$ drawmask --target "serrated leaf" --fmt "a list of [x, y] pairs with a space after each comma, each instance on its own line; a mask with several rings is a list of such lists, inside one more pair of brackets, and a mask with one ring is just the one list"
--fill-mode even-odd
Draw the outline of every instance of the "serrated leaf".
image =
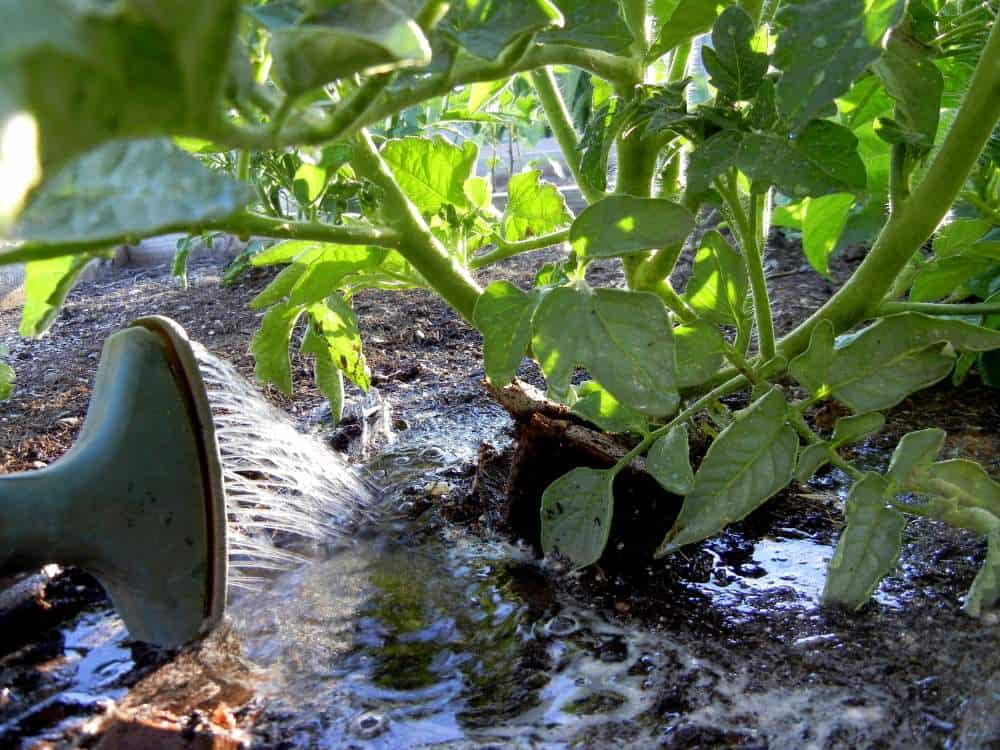
[[847, 500], [846, 513], [847, 526], [842, 534], [830, 563], [823, 595], [824, 602], [839, 604], [853, 610], [860, 609], [868, 600], [881, 579], [894, 568], [899, 556], [906, 519], [901, 513], [886, 506], [885, 495], [889, 487], [884, 479], [870, 472], [853, 486]]
[[622, 131], [635, 111], [636, 104], [623, 101], [620, 97], [614, 96], [609, 99], [594, 112], [583, 131], [579, 146], [581, 153], [581, 171], [585, 179], [595, 188], [602, 191], [607, 188], [608, 157], [615, 140]]
[[613, 54], [626, 52], [634, 38], [621, 12], [619, 0], [554, 0], [564, 17], [563, 28], [543, 31], [538, 36], [538, 42], [561, 44], [605, 51]]
[[295, 263], [286, 267], [257, 295], [251, 300], [250, 307], [256, 310], [263, 309], [280, 302], [286, 298], [300, 278], [304, 275], [308, 268], [306, 264]]
[[894, 451], [887, 474], [887, 479], [895, 485], [901, 487], [909, 486], [915, 478], [918, 471], [930, 465], [936, 458], [943, 446], [947, 433], [943, 430], [936, 428], [930, 428], [922, 430], [910, 432], [901, 439]]
[[272, 306], [265, 314], [260, 325], [251, 342], [251, 352], [255, 359], [255, 376], [261, 385], [273, 384], [279, 391], [288, 396], [292, 394], [292, 383], [289, 347], [292, 333], [305, 308], [282, 303]]
[[690, 306], [705, 318], [721, 325], [734, 325], [743, 319], [743, 309], [747, 294], [747, 271], [743, 257], [714, 229], [704, 235], [702, 245], [695, 255], [692, 272], [684, 296]]
[[755, 186], [774, 186], [790, 197], [797, 199], [807, 196], [817, 197], [840, 192], [850, 192], [863, 189], [867, 183], [865, 165], [858, 153], [858, 139], [849, 129], [827, 120], [812, 120], [794, 139], [775, 134], [751, 133], [743, 137], [737, 158], [738, 167], [751, 179]]
[[221, 101], [238, 20], [238, 0], [123, 0], [98, 6], [67, 0], [25, 3], [20, 0], [3, 0], [0, 13], [7, 21], [0, 30], [0, 122], [16, 111], [32, 116], [38, 126], [41, 161], [46, 170], [59, 167], [71, 158], [111, 139], [202, 132], [221, 117]]
[[691, 491], [694, 484], [694, 475], [690, 462], [688, 433], [686, 425], [678, 424], [655, 442], [648, 452], [646, 462], [647, 469], [651, 476], [668, 492], [681, 496], [687, 495]]
[[25, 299], [19, 330], [20, 335], [26, 337], [35, 337], [43, 335], [52, 326], [67, 296], [88, 263], [94, 258], [94, 254], [80, 254], [30, 262], [25, 265], [24, 295]]
[[791, 374], [816, 397], [832, 396], [859, 413], [884, 410], [896, 405], [911, 393], [934, 384], [947, 376], [954, 365], [954, 355], [941, 349], [946, 342], [961, 350], [986, 351], [1000, 347], [1000, 333], [961, 321], [933, 317], [916, 313], [906, 313], [887, 317], [856, 333], [840, 337], [834, 347], [832, 340], [833, 327], [825, 322], [815, 328], [809, 349], [790, 363]]
[[659, 32], [647, 55], [647, 63], [655, 60], [691, 38], [709, 31], [723, 8], [731, 3], [720, 0], [680, 0], [669, 15], [662, 20]]
[[673, 333], [676, 356], [678, 388], [684, 389], [698, 386], [706, 382], [717, 373], [723, 362], [726, 342], [720, 330], [709, 322], [702, 320], [693, 323], [674, 327]]
[[988, 272], [995, 267], [996, 262], [988, 258], [971, 255], [961, 255], [935, 259], [922, 266], [913, 281], [909, 294], [910, 301], [918, 302], [939, 300], [960, 289], [967, 282], [976, 277]]
[[882, 81], [888, 94], [895, 102], [894, 119], [909, 137], [907, 141], [918, 148], [921, 153], [926, 153], [933, 147], [938, 128], [944, 80], [940, 71], [934, 64], [932, 50], [911, 38], [900, 28], [895, 28], [888, 36], [882, 56], [872, 65], [872, 69]]
[[538, 301], [537, 295], [527, 293], [507, 281], [498, 281], [491, 284], [485, 289], [477, 302], [474, 314], [474, 324], [483, 336], [484, 364], [487, 377], [491, 383], [497, 386], [504, 385], [512, 380], [528, 348], [531, 338], [531, 319]]
[[513, 176], [508, 183], [508, 200], [502, 223], [505, 240], [511, 242], [547, 234], [568, 225], [572, 220], [563, 195], [554, 184], [542, 181], [540, 171], [535, 170]]
[[50, 179], [36, 192], [12, 231], [13, 236], [26, 241], [56, 244], [113, 241], [124, 235], [147, 236], [228, 218], [242, 209], [254, 197], [252, 188], [219, 171], [209, 169], [166, 139], [110, 142], [74, 160]]
[[689, 194], [699, 195], [709, 190], [713, 181], [736, 164], [744, 134], [733, 130], [724, 130], [712, 136], [702, 143], [697, 145], [692, 153], [686, 174]]
[[823, 466], [831, 460], [831, 445], [825, 441], [800, 448], [798, 456], [794, 477], [799, 482], [806, 482]]
[[454, 145], [438, 135], [432, 138], [410, 137], [387, 141], [380, 154], [389, 166], [404, 192], [425, 215], [437, 213], [445, 204], [465, 209], [469, 204], [464, 191], [464, 184], [472, 175], [477, 160], [478, 148], [471, 140], [467, 140], [461, 147]]
[[384, 0], [342, 0], [335, 8], [307, 14], [291, 23], [281, 23], [277, 18], [268, 26], [271, 33], [269, 49], [274, 61], [273, 70], [274, 76], [287, 93], [296, 95], [357, 73], [378, 73], [400, 68], [425, 66], [431, 61], [431, 48], [419, 27], [412, 19], [391, 3]]
[[712, 31], [712, 47], [702, 47], [702, 57], [704, 65], [711, 78], [711, 84], [732, 101], [746, 101], [754, 98], [760, 88], [769, 64], [769, 55], [754, 51], [752, 44], [756, 31], [753, 20], [748, 13], [738, 6], [730, 6], [724, 10], [715, 22]]
[[830, 280], [829, 259], [837, 245], [847, 223], [850, 212], [854, 204], [854, 196], [848, 193], [834, 193], [826, 196], [814, 198], [806, 198], [803, 202], [803, 247], [806, 257], [813, 269], [826, 278]]
[[668, 315], [659, 298], [652, 294], [611, 289], [593, 290], [561, 287], [546, 294], [536, 310], [532, 322], [532, 350], [548, 380], [549, 389], [557, 395], [566, 394], [576, 367], [583, 367], [621, 403], [648, 416], [661, 417], [675, 413], [679, 402], [676, 380], [673, 337]]
[[987, 536], [987, 550], [986, 557], [971, 586], [965, 598], [963, 609], [969, 616], [978, 617], [986, 610], [995, 607], [1000, 598], [1000, 531], [994, 531]]
[[440, 30], [457, 44], [463, 47], [474, 55], [487, 60], [495, 60], [513, 42], [526, 35], [563, 25], [563, 18], [557, 6], [547, 0], [463, 0], [463, 2], [451, 4], [451, 8], [439, 26]]
[[619, 256], [662, 247], [683, 241], [695, 226], [693, 215], [684, 207], [665, 199], [641, 198], [628, 195], [611, 195], [587, 207], [577, 216], [570, 229], [570, 242], [578, 257], [584, 259]]
[[852, 84], [880, 54], [879, 42], [885, 31], [897, 21], [905, 3], [901, 0], [788, 0], [781, 7], [776, 17], [779, 33], [774, 55], [774, 65], [783, 72], [777, 84], [776, 97], [779, 113], [796, 129], [821, 113], [836, 98], [848, 91]]
[[573, 412], [606, 432], [615, 433], [633, 432], [643, 434], [649, 431], [648, 421], [642, 414], [624, 406], [597, 382], [591, 380], [581, 384], [577, 390], [578, 398], [572, 405]]
[[362, 348], [362, 344], [355, 314], [349, 303], [338, 295], [332, 294], [324, 302], [311, 305], [308, 310], [312, 323], [312, 330], [316, 335], [304, 343], [303, 348], [304, 352], [324, 357], [329, 357], [333, 364], [361, 389], [367, 391], [370, 386], [370, 375]]
[[293, 187], [296, 199], [302, 206], [311, 204], [320, 198], [326, 186], [329, 176], [327, 170], [320, 166], [306, 163], [302, 163], [297, 170], [293, 179]]
[[729, 524], [742, 519], [787, 485], [791, 480], [796, 460], [798, 437], [795, 431], [786, 421], [787, 405], [780, 391], [775, 389], [736, 416], [733, 422], [720, 433], [707, 452], [696, 474], [692, 491], [687, 495], [677, 520], [656, 553], [657, 558], [673, 552], [685, 545], [700, 541], [716, 534]]
[[837, 420], [831, 442], [835, 448], [844, 445], [857, 442], [881, 431], [885, 424], [885, 418], [880, 412], [872, 412], [864, 414], [843, 417]]
[[551, 484], [543, 493], [541, 507], [541, 537], [542, 549], [546, 555], [557, 554], [566, 556], [578, 569], [598, 562], [607, 543], [613, 512], [613, 486], [614, 475], [609, 471], [579, 467], [574, 469]]

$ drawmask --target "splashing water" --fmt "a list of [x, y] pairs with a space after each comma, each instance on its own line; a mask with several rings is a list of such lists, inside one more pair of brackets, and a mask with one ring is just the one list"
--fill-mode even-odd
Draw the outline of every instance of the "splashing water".
[[228, 516], [229, 574], [233, 587], [255, 590], [276, 574], [294, 568], [306, 560], [304, 550], [344, 538], [369, 512], [378, 491], [337, 453], [316, 439], [299, 431], [288, 415], [269, 403], [233, 366], [195, 343], [194, 350], [212, 409], [221, 460]]

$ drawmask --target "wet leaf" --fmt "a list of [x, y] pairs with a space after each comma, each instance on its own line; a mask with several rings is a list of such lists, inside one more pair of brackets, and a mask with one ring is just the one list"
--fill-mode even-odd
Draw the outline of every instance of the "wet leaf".
[[527, 293], [507, 281], [497, 281], [487, 287], [477, 302], [474, 315], [475, 326], [483, 335], [484, 364], [487, 377], [493, 385], [500, 386], [507, 384], [512, 380], [528, 348], [531, 337], [531, 319], [539, 300], [537, 295]]
[[504, 238], [511, 242], [550, 233], [568, 225], [572, 220], [563, 195], [555, 185], [541, 180], [541, 171], [534, 170], [514, 176], [508, 182], [508, 200], [502, 223]]
[[967, 594], [964, 604], [964, 611], [971, 616], [978, 617], [987, 609], [995, 607], [1000, 598], [1000, 530], [989, 534], [987, 538], [987, 552], [986, 557]]
[[652, 294], [610, 289], [591, 290], [563, 287], [552, 290], [544, 296], [532, 319], [532, 347], [534, 354], [547, 378], [550, 390], [564, 400], [576, 367], [585, 367], [596, 380], [624, 405], [648, 416], [659, 417], [673, 415], [679, 403], [676, 381], [673, 337], [668, 315], [659, 298]]
[[729, 524], [742, 519], [787, 485], [792, 477], [798, 446], [798, 435], [786, 422], [787, 405], [780, 391], [775, 389], [738, 414], [731, 425], [725, 428], [708, 450], [695, 476], [694, 484], [673, 527], [656, 553], [657, 558], [673, 552], [684, 546], [713, 536]]
[[541, 507], [541, 543], [545, 555], [556, 554], [566, 556], [578, 569], [598, 562], [607, 543], [613, 512], [613, 484], [614, 476], [610, 471], [581, 468], [574, 469], [551, 484], [543, 493]]
[[821, 197], [807, 198], [803, 201], [803, 247], [806, 257], [813, 269], [826, 278], [830, 280], [829, 259], [835, 249], [847, 223], [850, 212], [854, 204], [854, 196], [848, 193], [835, 193]]
[[562, 44], [600, 50], [611, 53], [622, 53], [626, 51], [634, 39], [622, 14], [620, 3], [616, 0], [554, 0], [564, 17], [563, 28], [544, 31], [538, 35], [538, 42]]
[[113, 241], [124, 235], [149, 236], [227, 218], [244, 208], [254, 196], [252, 188], [219, 171], [209, 169], [166, 139], [110, 142], [74, 160], [45, 183], [35, 194], [12, 231], [17, 238], [40, 243], [59, 243]]
[[848, 91], [852, 84], [881, 53], [879, 44], [884, 32], [898, 21], [905, 3], [901, 0], [788, 0], [781, 7], [776, 19], [779, 30], [773, 64], [783, 72], [777, 86], [776, 96], [779, 112], [794, 128], [801, 127], [818, 115], [836, 98]]
[[888, 489], [888, 483], [877, 474], [869, 473], [852, 487], [847, 501], [846, 514], [847, 526], [842, 534], [829, 567], [823, 597], [825, 602], [839, 604], [853, 610], [860, 609], [868, 600], [881, 579], [895, 567], [901, 548], [906, 519], [901, 513], [886, 506], [885, 496]]
[[744, 306], [747, 296], [747, 269], [743, 258], [720, 233], [713, 230], [704, 235], [702, 245], [695, 255], [692, 273], [684, 295], [690, 306], [706, 319], [721, 325], [735, 325], [744, 319]]
[[366, 392], [370, 386], [370, 375], [362, 348], [362, 344], [355, 314], [349, 303], [336, 294], [328, 296], [324, 302], [311, 305], [308, 309], [312, 324], [311, 329], [315, 335], [304, 344], [303, 351], [322, 357], [327, 358], [356, 385]]
[[479, 148], [469, 139], [460, 147], [452, 144], [439, 135], [432, 138], [410, 137], [387, 141], [380, 154], [390, 167], [400, 186], [424, 215], [436, 214], [444, 205], [452, 205], [458, 208], [467, 208], [469, 204], [464, 188], [465, 182], [473, 175]]
[[289, 346], [292, 333], [305, 308], [291, 305], [286, 302], [272, 306], [264, 315], [260, 327], [251, 341], [251, 352], [255, 359], [255, 376], [261, 385], [273, 384], [279, 391], [288, 396], [292, 395], [292, 382]]
[[333, 424], [338, 424], [342, 418], [344, 399], [344, 391], [343, 372], [339, 369], [323, 336], [319, 335], [314, 326], [310, 325], [303, 341], [302, 352], [314, 354], [314, 379], [319, 390], [330, 406]]
[[686, 208], [665, 199], [640, 198], [628, 195], [612, 195], [585, 208], [571, 225], [570, 240], [578, 257], [587, 259], [619, 256], [657, 248], [683, 241], [694, 228], [694, 218]]
[[616, 433], [634, 432], [645, 435], [649, 430], [649, 422], [642, 414], [624, 406], [597, 382], [590, 380], [578, 387], [578, 399], [572, 405], [573, 412], [607, 432]]
[[712, 47], [702, 47], [702, 57], [705, 67], [711, 78], [711, 84], [727, 97], [735, 101], [752, 100], [760, 88], [769, 64], [768, 54], [754, 51], [752, 44], [756, 31], [753, 20], [747, 12], [737, 6], [730, 6], [724, 10], [715, 22], [712, 31]]
[[649, 451], [646, 460], [647, 470], [666, 491], [681, 496], [687, 495], [692, 489], [694, 482], [694, 475], [690, 462], [688, 433], [686, 425], [680, 423], [655, 442]]

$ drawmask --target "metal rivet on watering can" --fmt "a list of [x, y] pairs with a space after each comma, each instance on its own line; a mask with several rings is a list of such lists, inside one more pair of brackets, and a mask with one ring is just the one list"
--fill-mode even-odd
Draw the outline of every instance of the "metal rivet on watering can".
[[384, 733], [388, 728], [388, 720], [385, 716], [372, 712], [366, 712], [356, 717], [353, 721], [353, 733], [362, 739], [372, 739]]

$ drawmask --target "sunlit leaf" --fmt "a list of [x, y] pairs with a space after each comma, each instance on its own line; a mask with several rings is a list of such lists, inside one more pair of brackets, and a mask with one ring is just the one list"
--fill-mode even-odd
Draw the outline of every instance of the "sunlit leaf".
[[590, 380], [580, 385], [577, 390], [578, 398], [572, 405], [572, 411], [606, 432], [617, 433], [633, 432], [640, 433], [648, 432], [649, 428], [648, 420], [641, 414], [624, 406], [597, 382]]
[[253, 337], [251, 344], [251, 351], [255, 359], [255, 376], [262, 385], [272, 384], [286, 395], [290, 396], [292, 392], [292, 382], [289, 346], [292, 333], [298, 320], [305, 311], [304, 307], [283, 303], [272, 306], [265, 314], [260, 327]]
[[507, 241], [516, 241], [549, 233], [568, 225], [572, 219], [563, 196], [555, 185], [541, 180], [541, 171], [534, 170], [511, 177], [508, 184], [508, 200], [502, 223], [504, 236]]
[[381, 153], [405, 193], [424, 214], [435, 214], [441, 207], [449, 204], [461, 209], [468, 206], [468, 199], [464, 191], [464, 184], [472, 175], [477, 160], [478, 148], [472, 141], [467, 141], [460, 147], [449, 142], [439, 135], [432, 138], [411, 137], [387, 141]]
[[624, 53], [633, 42], [633, 36], [621, 12], [619, 0], [553, 0], [564, 16], [563, 27], [542, 32], [538, 36], [539, 42], [564, 44], [613, 53]]
[[474, 315], [474, 323], [483, 336], [484, 365], [487, 377], [492, 384], [499, 386], [504, 385], [512, 380], [527, 350], [531, 337], [531, 319], [538, 301], [537, 294], [528, 294], [507, 281], [497, 281], [487, 287], [477, 302]]
[[640, 198], [628, 195], [613, 195], [596, 202], [583, 210], [573, 223], [570, 232], [570, 241], [579, 258], [613, 257], [657, 248], [683, 241], [694, 228], [694, 217], [685, 207], [664, 199]]
[[695, 255], [692, 273], [685, 292], [685, 298], [690, 306], [707, 319], [722, 325], [734, 325], [744, 317], [743, 310], [747, 295], [747, 271], [743, 257], [714, 229], [704, 235], [702, 245]]
[[306, 352], [329, 358], [353, 383], [363, 390], [367, 390], [370, 385], [370, 377], [354, 312], [350, 305], [338, 295], [332, 294], [321, 303], [309, 306], [308, 310], [311, 320], [311, 330], [315, 334], [303, 348]]
[[715, 22], [712, 31], [713, 47], [702, 47], [702, 58], [706, 69], [710, 75], [712, 85], [730, 99], [740, 101], [753, 99], [760, 88], [769, 64], [768, 55], [754, 50], [752, 44], [756, 31], [753, 20], [747, 12], [737, 6], [732, 6], [725, 9]]
[[723, 0], [679, 0], [671, 10], [670, 14], [662, 19], [659, 32], [647, 55], [647, 61], [655, 60], [691, 38], [709, 31], [721, 11], [730, 3]]
[[819, 274], [829, 279], [829, 260], [847, 223], [851, 208], [854, 204], [854, 196], [847, 193], [835, 193], [815, 198], [806, 198], [803, 204], [803, 249], [809, 263]]
[[556, 4], [547, 0], [465, 0], [453, 4], [440, 26], [441, 30], [458, 44], [476, 56], [488, 60], [496, 60], [506, 48], [520, 37], [563, 24], [563, 17]]
[[19, 331], [22, 336], [28, 337], [41, 336], [52, 326], [68, 294], [86, 266], [96, 256], [88, 253], [31, 262], [25, 265], [24, 295], [25, 299]]

